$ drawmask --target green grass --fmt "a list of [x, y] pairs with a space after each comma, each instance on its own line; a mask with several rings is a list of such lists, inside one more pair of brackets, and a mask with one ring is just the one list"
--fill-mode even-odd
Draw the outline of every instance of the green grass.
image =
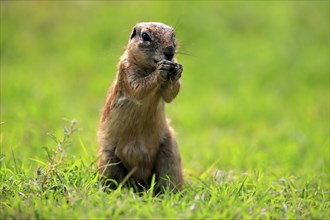
[[[329, 109], [329, 1], [304, 1], [170, 2], [130, 2], [54, 1], [44, 2], [22, 1], [1, 1], [1, 130], [0, 213], [2, 219], [123, 218], [258, 219], [262, 218], [289, 219], [326, 219], [330, 218]], [[166, 191], [163, 195], [154, 197], [151, 189], [137, 195], [125, 187], [112, 192], [104, 192], [98, 181], [95, 165], [97, 144], [96, 139], [96, 128], [107, 89], [114, 78], [117, 63], [129, 36], [132, 26], [137, 22], [150, 20], [163, 22], [175, 27], [180, 44], [179, 62], [184, 66], [182, 89], [175, 101], [167, 107], [167, 113], [176, 131], [182, 157], [186, 182], [181, 192], [176, 194]], [[74, 117], [77, 122], [73, 128], [70, 123]]]

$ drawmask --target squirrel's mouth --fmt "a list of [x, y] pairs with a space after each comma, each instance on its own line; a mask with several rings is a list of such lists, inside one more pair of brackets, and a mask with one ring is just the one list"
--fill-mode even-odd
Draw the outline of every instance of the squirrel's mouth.
[[155, 59], [152, 60], [157, 64], [159, 61]]

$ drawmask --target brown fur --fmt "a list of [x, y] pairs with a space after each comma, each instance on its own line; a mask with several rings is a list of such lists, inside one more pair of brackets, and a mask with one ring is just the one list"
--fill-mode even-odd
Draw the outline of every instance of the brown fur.
[[[106, 179], [112, 179], [119, 183], [123, 181], [127, 174], [131, 174], [130, 181], [146, 186], [150, 182], [152, 175], [155, 173], [159, 187], [169, 187], [173, 189], [182, 184], [181, 158], [178, 149], [174, 133], [165, 116], [165, 102], [171, 102], [179, 92], [180, 86], [179, 79], [183, 70], [182, 65], [176, 63], [173, 59], [175, 48], [174, 29], [161, 23], [150, 23], [138, 23], [134, 28], [126, 49], [119, 62], [116, 78], [110, 88], [108, 93], [99, 124], [98, 133], [99, 150], [98, 168], [101, 175]], [[151, 41], [142, 39], [142, 33], [147, 33]]]

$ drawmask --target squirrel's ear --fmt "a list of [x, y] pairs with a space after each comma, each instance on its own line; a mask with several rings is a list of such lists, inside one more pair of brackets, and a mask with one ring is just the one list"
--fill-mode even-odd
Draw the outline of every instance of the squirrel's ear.
[[136, 27], [134, 27], [131, 34], [130, 39], [130, 40], [136, 36]]

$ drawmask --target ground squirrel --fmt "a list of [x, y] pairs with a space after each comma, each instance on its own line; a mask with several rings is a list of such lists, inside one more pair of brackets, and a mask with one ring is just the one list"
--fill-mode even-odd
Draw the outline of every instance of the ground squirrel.
[[182, 65], [177, 63], [174, 58], [176, 50], [175, 30], [171, 27], [159, 22], [147, 22], [136, 24], [132, 31], [127, 47], [118, 64], [116, 78], [110, 87], [100, 120], [98, 131], [98, 139], [99, 145], [97, 166], [103, 180], [108, 179], [107, 183], [112, 185], [111, 179], [120, 184], [128, 174], [129, 180], [135, 187], [139, 186], [146, 187], [155, 173], [158, 189], [170, 188], [177, 189], [183, 182], [181, 163], [181, 159], [174, 133], [165, 115], [165, 102], [170, 103], [177, 95], [180, 88], [180, 79], [183, 69]]

